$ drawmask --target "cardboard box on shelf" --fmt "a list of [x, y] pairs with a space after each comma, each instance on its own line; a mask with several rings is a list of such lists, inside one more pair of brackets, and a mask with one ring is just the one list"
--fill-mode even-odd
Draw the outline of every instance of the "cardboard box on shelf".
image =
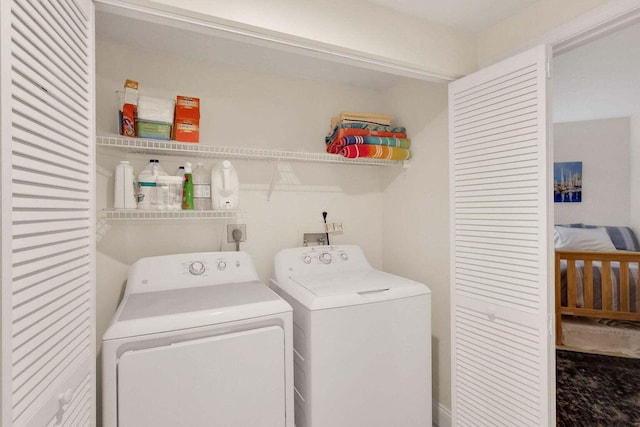
[[173, 130], [172, 139], [181, 142], [199, 143], [199, 120], [195, 119], [184, 119], [176, 118], [174, 123]]
[[172, 127], [170, 123], [154, 122], [150, 121], [138, 120], [136, 122], [136, 132], [138, 137], [143, 138], [149, 138], [156, 139], [169, 140], [171, 135], [171, 131]]
[[135, 105], [126, 103], [122, 105], [122, 109], [120, 113], [120, 134], [125, 136], [132, 137], [136, 136], [135, 123]]
[[184, 119], [199, 120], [200, 116], [200, 102], [199, 98], [183, 96], [178, 95], [176, 99], [175, 118]]

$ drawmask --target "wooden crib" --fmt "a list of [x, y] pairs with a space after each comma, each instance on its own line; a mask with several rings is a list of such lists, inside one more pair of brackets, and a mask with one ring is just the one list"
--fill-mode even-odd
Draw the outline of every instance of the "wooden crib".
[[556, 250], [555, 261], [555, 299], [556, 345], [562, 345], [562, 314], [584, 317], [604, 318], [640, 321], [640, 289], [638, 278], [638, 267], [640, 263], [640, 252], [619, 251], [611, 252], [591, 252]]

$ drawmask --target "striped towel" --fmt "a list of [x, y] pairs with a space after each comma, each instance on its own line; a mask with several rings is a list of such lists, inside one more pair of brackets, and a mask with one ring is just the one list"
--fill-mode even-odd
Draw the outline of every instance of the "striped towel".
[[347, 136], [336, 140], [326, 148], [328, 153], [339, 153], [344, 147], [358, 144], [377, 145], [402, 148], [406, 149], [410, 148], [410, 139], [405, 138], [389, 137], [367, 136]]
[[408, 149], [376, 145], [358, 144], [345, 146], [339, 153], [340, 154], [347, 158], [356, 158], [360, 157], [373, 158], [392, 160], [406, 160], [410, 158], [410, 152]]
[[[372, 130], [357, 128], [336, 128], [334, 132], [329, 136], [328, 135], [325, 139], [326, 144], [329, 145], [339, 139], [350, 136], [371, 136], [386, 137], [405, 138], [408, 136], [404, 130], [400, 131], [388, 130]], [[392, 129], [405, 129], [403, 128], [389, 128]]]
[[[406, 128], [399, 126], [394, 127], [390, 126], [363, 122], [352, 122], [348, 123], [340, 123], [331, 127], [328, 135], [325, 139], [325, 143], [328, 145], [336, 138], [341, 129], [357, 129], [361, 131], [352, 131], [355, 133], [348, 133], [342, 136], [357, 135], [363, 136], [367, 134], [360, 133], [362, 130], [380, 132], [389, 132], [406, 134]], [[378, 136], [393, 136], [391, 135], [375, 135]]]

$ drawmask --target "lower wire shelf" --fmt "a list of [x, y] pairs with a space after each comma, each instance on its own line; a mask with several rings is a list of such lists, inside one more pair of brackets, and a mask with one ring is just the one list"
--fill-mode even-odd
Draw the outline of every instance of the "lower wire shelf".
[[98, 219], [110, 221], [125, 220], [174, 220], [197, 219], [208, 219], [212, 220], [221, 219], [233, 219], [244, 216], [239, 210], [208, 210], [204, 211], [186, 210], [148, 210], [126, 209], [104, 209], [96, 211]]

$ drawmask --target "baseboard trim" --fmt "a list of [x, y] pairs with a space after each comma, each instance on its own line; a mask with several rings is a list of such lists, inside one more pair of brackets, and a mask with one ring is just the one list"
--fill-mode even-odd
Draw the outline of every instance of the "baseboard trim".
[[452, 423], [451, 413], [450, 409], [436, 401], [433, 401], [433, 426], [442, 427], [451, 427]]

